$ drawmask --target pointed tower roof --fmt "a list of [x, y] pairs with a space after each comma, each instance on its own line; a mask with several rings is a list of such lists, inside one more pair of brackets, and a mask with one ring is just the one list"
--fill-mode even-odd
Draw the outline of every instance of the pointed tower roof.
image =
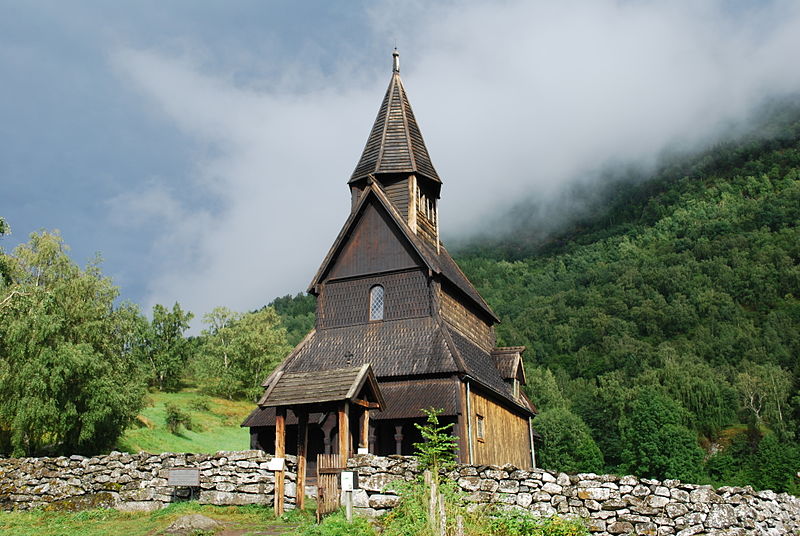
[[409, 102], [399, 72], [399, 54], [395, 48], [393, 55], [393, 70], [391, 80], [363, 152], [349, 182], [354, 182], [371, 174], [388, 173], [416, 173], [441, 184], [437, 173], [432, 164], [426, 147]]

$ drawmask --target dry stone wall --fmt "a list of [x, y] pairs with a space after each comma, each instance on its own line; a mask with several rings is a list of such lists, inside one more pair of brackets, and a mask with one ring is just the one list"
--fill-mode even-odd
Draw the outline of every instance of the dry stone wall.
[[[558, 515], [583, 518], [594, 535], [636, 534], [657, 536], [706, 534], [711, 535], [780, 535], [800, 533], [800, 499], [794, 496], [766, 491], [755, 492], [752, 488], [726, 487], [717, 489], [673, 480], [659, 481], [628, 476], [598, 475], [592, 473], [571, 475], [540, 470], [524, 470], [511, 466], [477, 466], [461, 465], [447, 476], [461, 488], [470, 509], [492, 504], [504, 509], [518, 508], [541, 516]], [[354, 506], [366, 515], [380, 515], [395, 505], [398, 499], [391, 490], [391, 483], [399, 479], [411, 479], [418, 471], [414, 458], [394, 456], [383, 458], [371, 456], [359, 456], [349, 460], [349, 467], [359, 472], [360, 490], [354, 492]]]
[[[271, 457], [262, 451], [253, 451], [221, 452], [212, 455], [202, 454], [127, 454], [115, 452], [104, 456], [88, 457], [18, 458], [0, 459], [0, 508], [8, 510], [41, 507], [57, 509], [78, 509], [103, 506], [126, 510], [155, 510], [174, 502], [188, 499], [192, 494], [201, 503], [220, 505], [273, 504], [274, 473], [266, 469]], [[196, 468], [200, 470], [200, 486], [197, 490], [168, 486], [168, 475], [171, 468]], [[295, 486], [294, 457], [288, 457], [285, 488], [287, 508], [291, 508], [295, 501]]]
[[[779, 535], [800, 533], [800, 499], [786, 494], [732, 487], [714, 489], [673, 480], [659, 481], [626, 476], [586, 474], [571, 475], [540, 470], [525, 470], [512, 467], [462, 465], [447, 475], [462, 490], [469, 509], [490, 505], [507, 509], [516, 508], [544, 516], [556, 514], [585, 519], [592, 533], [599, 535], [636, 534], [659, 536], [720, 535]], [[196, 498], [202, 503], [220, 505], [273, 504], [274, 474], [266, 468], [271, 456], [261, 451], [241, 451], [212, 454], [116, 454], [88, 458], [80, 457], [0, 459], [0, 509], [27, 509], [36, 507], [74, 509], [104, 506], [127, 510], [152, 510], [189, 497], [189, 489], [167, 486], [170, 468], [199, 468], [200, 486]], [[393, 482], [412, 479], [419, 473], [416, 459], [408, 457], [360, 455], [348, 460], [349, 469], [359, 472], [359, 489], [354, 492], [354, 505], [359, 513], [374, 516], [387, 512], [397, 504], [398, 498], [392, 487]], [[285, 494], [287, 509], [294, 506], [296, 488], [295, 459], [288, 455]]]

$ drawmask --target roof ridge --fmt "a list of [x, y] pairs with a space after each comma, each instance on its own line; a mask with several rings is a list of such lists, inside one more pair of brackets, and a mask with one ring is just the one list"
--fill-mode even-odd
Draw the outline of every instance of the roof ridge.
[[443, 335], [446, 345], [457, 368], [458, 372], [466, 374], [470, 373], [465, 361], [452, 338], [452, 337], [443, 320], [442, 320], [437, 313], [436, 318], [436, 323]]
[[[380, 147], [374, 170], [373, 172], [379, 169], [382, 161], [385, 149], [386, 134], [389, 126], [389, 121], [385, 120], [383, 125], [381, 134], [379, 139], [380, 141]], [[390, 83], [383, 101], [386, 105], [386, 111], [384, 117], [385, 118], [389, 117], [391, 109], [392, 94], [396, 83], [396, 79], [400, 76], [393, 74], [390, 80]], [[383, 104], [382, 102], [381, 108], [383, 108]]]
[[396, 78], [400, 88], [402, 90], [398, 96], [400, 103], [400, 110], [402, 115], [404, 127], [404, 135], [408, 149], [411, 162], [413, 168], [417, 170], [416, 158], [414, 152], [409, 126], [408, 117], [403, 97], [405, 93], [405, 89], [400, 78], [399, 71], [394, 74], [393, 78]]

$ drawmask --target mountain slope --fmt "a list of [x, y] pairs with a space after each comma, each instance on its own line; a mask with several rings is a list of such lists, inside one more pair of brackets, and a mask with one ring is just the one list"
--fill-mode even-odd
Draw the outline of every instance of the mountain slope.
[[[588, 423], [610, 469], [632, 470], [621, 443], [620, 421], [643, 390], [652, 388], [679, 403], [684, 425], [695, 432], [706, 447], [748, 443], [737, 458], [740, 462], [757, 452], [761, 439], [775, 433], [791, 456], [796, 456], [797, 379], [800, 371], [800, 113], [791, 105], [773, 114], [754, 135], [689, 158], [675, 159], [643, 183], [615, 183], [604, 192], [606, 207], [568, 230], [537, 243], [525, 239], [536, 230], [520, 228], [506, 238], [485, 239], [461, 250], [457, 261], [504, 322], [497, 329], [500, 344], [526, 344], [531, 396], [540, 407], [549, 408], [541, 372], [549, 368], [567, 405]], [[702, 471], [713, 479], [745, 483], [747, 471], [738, 466], [725, 473], [703, 467]]]

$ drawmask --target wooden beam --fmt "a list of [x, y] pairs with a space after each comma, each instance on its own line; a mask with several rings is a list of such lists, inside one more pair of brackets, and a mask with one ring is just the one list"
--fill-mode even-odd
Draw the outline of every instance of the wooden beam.
[[360, 429], [360, 435], [359, 448], [364, 448], [369, 449], [370, 413], [370, 409], [364, 409], [362, 413], [362, 417]]
[[302, 512], [305, 502], [305, 494], [307, 446], [308, 413], [303, 411], [298, 414], [297, 456], [297, 475], [296, 507]]
[[338, 414], [339, 451], [341, 465], [346, 467], [347, 460], [349, 457], [350, 435], [349, 426], [349, 403], [345, 400], [340, 407]]
[[[275, 453], [275, 458], [285, 458], [285, 443], [286, 435], [285, 431], [286, 407], [276, 407], [276, 422]], [[275, 516], [281, 516], [284, 512], [284, 480], [285, 476], [284, 471], [275, 471], [274, 508]]]
[[378, 409], [381, 407], [378, 403], [365, 400], [361, 399], [354, 399], [350, 402], [352, 403], [366, 408], [373, 409]]

